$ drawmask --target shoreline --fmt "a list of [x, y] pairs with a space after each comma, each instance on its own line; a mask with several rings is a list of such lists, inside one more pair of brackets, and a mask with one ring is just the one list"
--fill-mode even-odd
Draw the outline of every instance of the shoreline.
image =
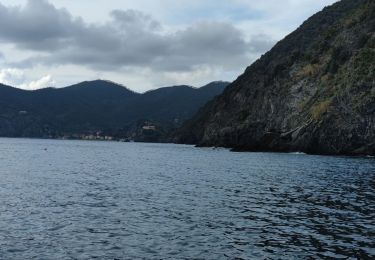
[[203, 148], [201, 149], [208, 148], [214, 150], [222, 149], [229, 151], [233, 153], [266, 153], [298, 155], [310, 155], [315, 156], [336, 157], [359, 158], [375, 159], [375, 154], [362, 154], [338, 153], [334, 154], [322, 153], [312, 153], [303, 151], [293, 150], [287, 150], [283, 151], [277, 150], [248, 149], [238, 149], [229, 147], [217, 146], [204, 146], [195, 144], [191, 144], [170, 142], [153, 142], [131, 141], [123, 141], [115, 139], [110, 140], [100, 139], [90, 139], [58, 138], [53, 138], [31, 137], [8, 137], [0, 136], [0, 140], [3, 139], [14, 139], [37, 140], [44, 140], [67, 141], [81, 141], [92, 142], [127, 143], [152, 144], [169, 144], [182, 145], [193, 146], [196, 148]]

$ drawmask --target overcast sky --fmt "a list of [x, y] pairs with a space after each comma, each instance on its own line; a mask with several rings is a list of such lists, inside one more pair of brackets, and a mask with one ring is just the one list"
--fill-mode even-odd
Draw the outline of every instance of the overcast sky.
[[142, 92], [149, 89], [180, 84], [185, 84], [199, 87], [211, 81], [222, 80], [232, 81], [250, 64], [309, 17], [326, 6], [337, 1], [333, 0], [99, 0], [0, 0], [0, 82], [25, 89], [34, 89], [51, 86], [62, 87], [85, 80], [106, 79], [120, 83], [136, 91]]

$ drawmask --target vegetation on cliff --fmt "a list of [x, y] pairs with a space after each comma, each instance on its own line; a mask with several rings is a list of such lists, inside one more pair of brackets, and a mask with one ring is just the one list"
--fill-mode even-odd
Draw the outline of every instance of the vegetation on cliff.
[[332, 154], [375, 154], [375, 0], [343, 0], [314, 15], [253, 64], [219, 96], [204, 107], [176, 133], [175, 141], [206, 146], [220, 146], [232, 148], [236, 150], [267, 151], [303, 151], [309, 153]]

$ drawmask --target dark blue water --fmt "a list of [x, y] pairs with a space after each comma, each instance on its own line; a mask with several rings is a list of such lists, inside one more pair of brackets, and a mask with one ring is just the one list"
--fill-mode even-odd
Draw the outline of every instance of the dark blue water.
[[13, 139], [0, 139], [0, 259], [182, 259], [186, 258], [205, 259], [314, 259], [319, 258], [366, 259], [375, 258], [375, 158], [324, 157], [293, 154], [251, 153], [232, 153], [226, 150], [200, 149], [190, 146], [176, 145]]

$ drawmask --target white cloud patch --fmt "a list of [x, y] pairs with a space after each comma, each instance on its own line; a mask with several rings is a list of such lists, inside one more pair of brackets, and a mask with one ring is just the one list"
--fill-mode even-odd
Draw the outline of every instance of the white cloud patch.
[[56, 85], [56, 83], [53, 79], [51, 75], [47, 75], [35, 80], [31, 81], [27, 81], [27, 77], [25, 75], [24, 71], [14, 68], [10, 68], [6, 69], [1, 69], [0, 72], [0, 83], [11, 86], [16, 87], [27, 90], [34, 90], [48, 87], [52, 87]]
[[24, 83], [18, 86], [19, 88], [27, 90], [33, 90], [45, 88], [50, 87], [54, 87], [56, 83], [53, 79], [51, 75], [47, 75], [37, 80], [26, 83]]
[[24, 74], [21, 70], [13, 68], [9, 68], [11, 69], [1, 69], [0, 72], [0, 83], [7, 85], [12, 85], [10, 86], [18, 85], [24, 82], [25, 78]]

